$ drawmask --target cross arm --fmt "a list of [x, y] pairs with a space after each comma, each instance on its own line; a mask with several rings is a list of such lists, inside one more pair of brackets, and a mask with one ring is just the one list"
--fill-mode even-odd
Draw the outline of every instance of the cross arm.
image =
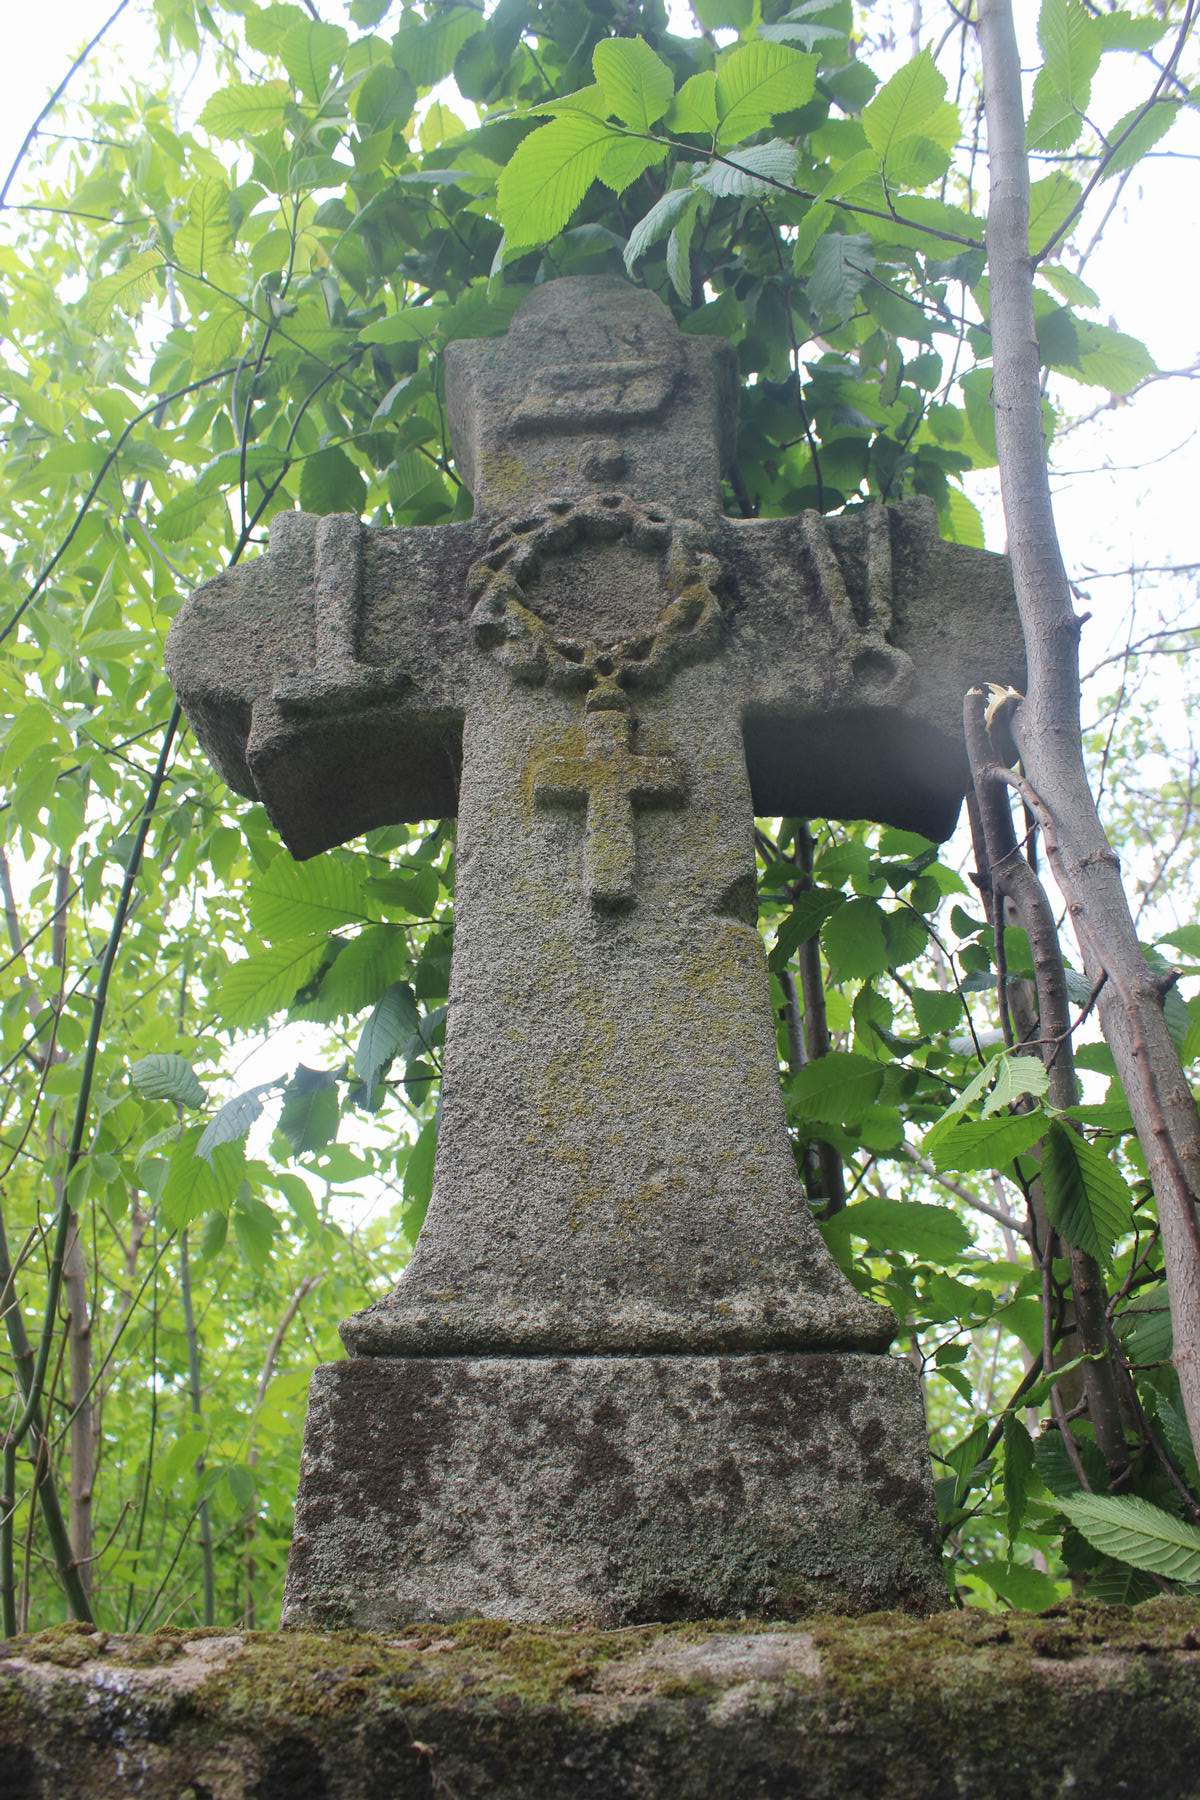
[[747, 758], [755, 807], [762, 814], [874, 819], [942, 840], [952, 831], [969, 778], [961, 727], [963, 694], [973, 685], [990, 681], [1023, 687], [1023, 645], [1008, 558], [940, 540], [933, 503], [918, 499], [896, 507], [868, 506], [829, 520], [812, 513], [774, 521], [725, 521], [726, 555], [736, 587], [730, 646], [742, 695]]
[[292, 853], [302, 859], [378, 825], [456, 813], [468, 634], [464, 621], [466, 572], [481, 547], [479, 528], [469, 523], [410, 530], [369, 530], [349, 515], [282, 513], [271, 524], [270, 554], [217, 576], [190, 596], [171, 629], [166, 654], [169, 675], [198, 739], [224, 779], [239, 793], [262, 802]]

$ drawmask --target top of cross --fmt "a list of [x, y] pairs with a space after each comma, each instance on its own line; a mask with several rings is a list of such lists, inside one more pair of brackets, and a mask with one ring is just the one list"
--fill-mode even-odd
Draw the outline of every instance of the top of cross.
[[628, 491], [684, 512], [710, 513], [721, 508], [720, 474], [731, 450], [736, 400], [736, 357], [726, 340], [683, 334], [660, 298], [615, 277], [570, 277], [547, 282], [526, 299], [504, 338], [454, 343], [446, 353], [447, 398], [456, 457], [480, 515], [510, 513], [549, 494], [571, 498], [609, 488]]

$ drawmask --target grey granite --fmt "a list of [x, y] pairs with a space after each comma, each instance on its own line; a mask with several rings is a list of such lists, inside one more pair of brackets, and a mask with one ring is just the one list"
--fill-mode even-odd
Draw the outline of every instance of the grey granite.
[[[867, 506], [830, 520], [733, 521], [721, 513], [720, 471], [733, 437], [733, 355], [727, 344], [682, 335], [656, 297], [609, 278], [577, 278], [535, 289], [503, 340], [450, 346], [445, 367], [455, 453], [476, 497], [471, 521], [431, 529], [369, 530], [347, 516], [277, 518], [269, 555], [204, 585], [183, 609], [168, 640], [168, 667], [198, 737], [233, 787], [261, 799], [294, 855], [307, 857], [373, 826], [429, 816], [458, 816], [455, 940], [434, 1193], [414, 1257], [392, 1293], [342, 1326], [356, 1357], [513, 1357], [546, 1447], [562, 1384], [530, 1356], [644, 1356], [647, 1382], [673, 1366], [662, 1355], [887, 1349], [893, 1317], [857, 1294], [827, 1255], [797, 1178], [780, 1096], [768, 981], [755, 919], [754, 812], [869, 816], [939, 837], [952, 829], [967, 776], [960, 729], [962, 693], [977, 681], [1020, 682], [1020, 633], [1005, 559], [941, 543], [929, 505]], [[880, 1360], [888, 1433], [909, 1450], [909, 1490], [927, 1480], [918, 1397], [904, 1370]], [[320, 1376], [327, 1437], [353, 1451], [351, 1393], [398, 1393], [396, 1371]], [[935, 1591], [934, 1549], [926, 1537], [904, 1585], [893, 1558], [873, 1539], [894, 1596]], [[818, 1485], [835, 1536], [849, 1480], [836, 1470]], [[710, 1591], [689, 1563], [679, 1604], [706, 1609]], [[436, 1486], [461, 1494], [471, 1460], [437, 1468]], [[297, 1617], [318, 1606], [318, 1585], [306, 1581], [292, 1604]], [[770, 1385], [763, 1363], [749, 1361], [745, 1381]], [[348, 1561], [345, 1577], [366, 1595], [369, 1578]], [[697, 1467], [707, 1453], [703, 1418], [695, 1419]], [[461, 1592], [478, 1590], [464, 1551]], [[534, 1509], [539, 1482], [519, 1489]]]
[[890, 1605], [925, 1614], [946, 1605], [917, 1373], [907, 1362], [875, 1355], [782, 1355], [724, 1357], [356, 1358], [318, 1370], [311, 1397], [283, 1623], [391, 1631], [411, 1621], [475, 1617], [623, 1625], [673, 1618], [796, 1618], [822, 1611], [865, 1613]]

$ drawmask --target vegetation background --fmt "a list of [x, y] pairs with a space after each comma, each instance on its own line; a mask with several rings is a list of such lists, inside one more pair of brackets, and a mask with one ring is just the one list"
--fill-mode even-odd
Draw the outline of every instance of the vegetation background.
[[[629, 0], [434, 0], [414, 8], [380, 0], [123, 0], [34, 124], [4, 185], [0, 679], [5, 984], [0, 997], [0, 1286], [8, 1346], [0, 1365], [0, 1596], [7, 1630], [92, 1613], [108, 1626], [277, 1621], [310, 1369], [339, 1352], [336, 1321], [392, 1283], [416, 1237], [429, 1196], [453, 920], [453, 825], [387, 830], [302, 866], [283, 854], [265, 816], [220, 785], [181, 723], [162, 670], [162, 638], [185, 595], [221, 567], [261, 552], [277, 510], [354, 511], [377, 525], [434, 523], [470, 512], [446, 439], [440, 353], [451, 338], [501, 333], [530, 285], [562, 274], [623, 269], [661, 294], [686, 330], [731, 338], [745, 384], [730, 512], [769, 515], [928, 495], [947, 539], [982, 544], [996, 461], [983, 91], [972, 3], [858, 7], [844, 0], [698, 0], [693, 12]], [[831, 1249], [860, 1289], [893, 1306], [925, 1384], [950, 1590], [962, 1604], [1037, 1609], [1074, 1590], [1117, 1602], [1200, 1581], [1200, 1476], [1176, 1368], [1158, 1210], [1129, 1101], [1095, 1021], [1098, 983], [1027, 931], [965, 834], [942, 851], [908, 833], [816, 819], [760, 822], [760, 902], [797, 1163]], [[1161, 370], [1088, 283], [1089, 264], [1195, 149], [1193, 0], [1042, 0], [1027, 91], [1037, 340], [1051, 465], [1068, 473], [1094, 419], [1151, 405], [1198, 369]], [[1196, 565], [1154, 554], [1085, 571], [1075, 584], [1105, 621], [1085, 688], [1089, 770], [1123, 860], [1159, 1003], [1186, 1068], [1200, 1055], [1200, 924], [1195, 923], [1196, 755], [1188, 722]], [[1016, 820], [1022, 869], [1038, 868], [1036, 808]], [[1048, 961], [1071, 1015], [1057, 1034], [1046, 1021]], [[136, 19], [135, 60], [105, 55]]]

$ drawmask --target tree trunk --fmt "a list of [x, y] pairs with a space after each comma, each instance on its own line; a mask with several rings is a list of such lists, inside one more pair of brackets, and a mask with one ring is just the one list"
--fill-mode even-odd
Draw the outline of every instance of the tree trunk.
[[1064, 896], [1089, 980], [1102, 984], [1099, 1017], [1128, 1098], [1157, 1200], [1174, 1331], [1174, 1360], [1193, 1443], [1200, 1448], [1200, 1230], [1195, 1207], [1200, 1185], [1200, 1119], [1164, 1019], [1161, 986], [1141, 952], [1115, 856], [1100, 821], [1084, 764], [1080, 724], [1078, 646], [1081, 621], [1074, 611], [1054, 523], [1044, 446], [1033, 296], [1034, 265], [1028, 246], [1029, 188], [1019, 62], [1010, 0], [980, 0], [979, 17], [990, 175], [987, 245], [990, 282], [993, 389], [1001, 489], [1028, 662], [1028, 695], [1016, 711], [1013, 730], [1055, 878]]

